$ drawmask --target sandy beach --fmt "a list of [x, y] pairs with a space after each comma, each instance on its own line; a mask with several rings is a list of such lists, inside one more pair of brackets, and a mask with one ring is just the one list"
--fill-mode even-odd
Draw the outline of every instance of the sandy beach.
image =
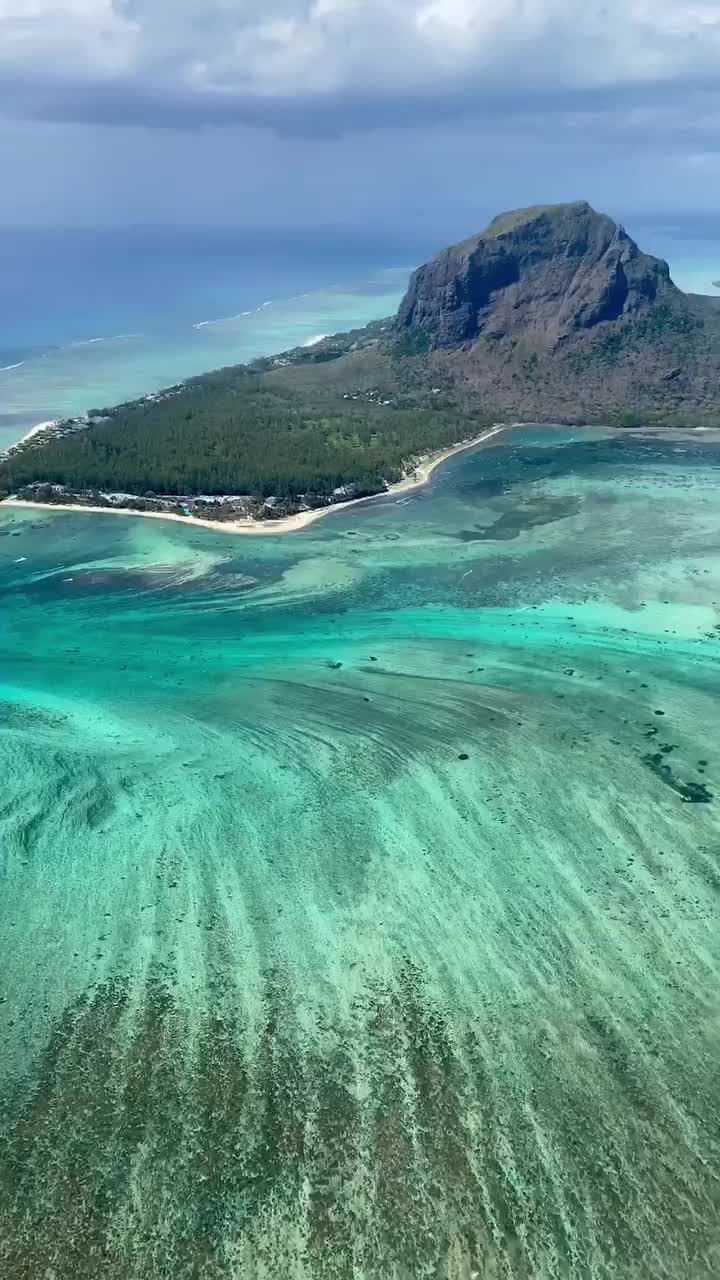
[[[1, 505], [44, 510], [105, 514], [173, 521], [187, 525], [198, 526], [225, 533], [260, 536], [282, 534], [300, 530], [328, 515], [388, 495], [376, 494], [332, 504], [315, 510], [302, 512], [273, 521], [259, 521], [251, 519], [232, 521], [216, 521], [194, 516], [184, 516], [169, 512], [137, 511], [127, 508], [36, 502], [12, 497], [5, 499]], [[498, 424], [478, 436], [421, 459], [410, 474], [389, 488], [387, 494], [405, 494], [420, 490], [427, 485], [435, 468], [450, 458], [479, 446], [508, 429], [507, 424]]]
[[51, 419], [39, 423], [35, 425], [26, 432], [17, 443], [19, 445], [24, 444], [37, 435], [49, 428], [55, 427], [57, 423], [55, 419]]

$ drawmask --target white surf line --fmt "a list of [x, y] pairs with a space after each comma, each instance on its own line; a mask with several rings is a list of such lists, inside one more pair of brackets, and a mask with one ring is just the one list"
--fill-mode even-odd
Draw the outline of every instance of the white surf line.
[[125, 334], [101, 336], [86, 340], [77, 340], [67, 344], [68, 348], [75, 348], [123, 340], [138, 339], [144, 337], [144, 333], [130, 333]]
[[57, 425], [57, 420], [48, 420], [35, 425], [24, 435], [20, 439], [16, 444], [22, 444], [29, 440], [38, 433], [46, 429]]
[[209, 326], [227, 324], [240, 318], [244, 318], [260, 312], [266, 307], [273, 305], [273, 302], [264, 302], [256, 308], [244, 311], [227, 316], [217, 318], [193, 323], [192, 327], [197, 330]]

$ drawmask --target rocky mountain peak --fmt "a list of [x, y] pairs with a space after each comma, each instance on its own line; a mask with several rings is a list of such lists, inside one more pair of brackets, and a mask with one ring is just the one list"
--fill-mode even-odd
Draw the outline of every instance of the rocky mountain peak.
[[522, 337], [533, 347], [550, 349], [573, 334], [630, 318], [661, 300], [681, 303], [683, 296], [671, 281], [667, 263], [643, 253], [622, 226], [582, 201], [563, 204], [540, 206], [500, 213], [483, 232], [446, 249], [414, 273], [398, 314], [399, 328], [424, 331], [434, 347], [450, 347], [485, 338]]

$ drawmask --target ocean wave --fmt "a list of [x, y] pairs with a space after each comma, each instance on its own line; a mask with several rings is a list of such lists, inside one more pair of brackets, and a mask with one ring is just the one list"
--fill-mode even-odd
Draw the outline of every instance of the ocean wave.
[[6, 366], [0, 367], [0, 372], [9, 371], [21, 367], [26, 361], [20, 361]]
[[143, 333], [131, 333], [129, 334], [124, 334], [94, 337], [90, 339], [73, 341], [67, 345], [72, 348], [124, 340], [137, 339], [144, 337]]
[[37, 434], [48, 428], [54, 427], [57, 423], [57, 419], [51, 419], [36, 424], [28, 431], [23, 435], [18, 443], [23, 444], [32, 438]]
[[261, 313], [264, 309], [274, 306], [281, 308], [310, 299], [322, 299], [325, 294], [345, 293], [350, 296], [357, 290], [362, 297], [362, 283], [367, 287], [377, 284], [381, 276], [391, 277], [393, 272], [405, 273], [405, 268], [387, 268], [375, 272], [363, 281], [343, 284], [339, 282], [319, 284], [317, 288], [299, 294], [272, 300], [266, 300], [256, 307], [233, 314], [193, 323], [192, 327], [197, 331], [209, 327], [229, 325], [236, 321]]
[[258, 313], [267, 307], [274, 304], [271, 302], [264, 302], [255, 308], [247, 310], [231, 315], [194, 323], [192, 327], [196, 330], [210, 326], [222, 325], [231, 323], [236, 320], [250, 316]]
[[[320, 284], [317, 288], [285, 298], [264, 301], [254, 308], [230, 315], [193, 323], [192, 327], [196, 330], [207, 327], [228, 325], [239, 319], [245, 318], [260, 313], [265, 309], [272, 306], [281, 307], [311, 299], [318, 299], [327, 293], [336, 293], [343, 290], [349, 294], [354, 290], [352, 284], [343, 285], [336, 282], [329, 284]], [[370, 277], [366, 283], [370, 285], [375, 277]]]

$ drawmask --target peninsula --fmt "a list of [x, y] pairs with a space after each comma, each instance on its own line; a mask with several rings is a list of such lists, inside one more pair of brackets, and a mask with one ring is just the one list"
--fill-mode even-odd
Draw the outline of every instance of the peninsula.
[[720, 298], [684, 294], [673, 283], [667, 263], [643, 253], [621, 225], [582, 202], [512, 211], [498, 216], [482, 233], [444, 250], [414, 273], [396, 317], [277, 356], [209, 373], [160, 393], [115, 407], [94, 409], [83, 418], [54, 424], [32, 435], [0, 460], [0, 497], [188, 517], [252, 529], [260, 521], [293, 528], [334, 505], [382, 493], [400, 482], [410, 483], [418, 464], [482, 438], [501, 420], [663, 427], [720, 427]]
[[220, 498], [179, 498], [167, 495], [138, 499], [130, 494], [74, 493], [62, 486], [32, 485], [20, 490], [19, 494], [0, 499], [8, 506], [44, 508], [51, 505], [62, 510], [155, 518], [214, 528], [221, 524], [224, 533], [263, 535], [293, 532], [306, 527], [333, 511], [368, 502], [385, 492], [401, 496], [426, 488], [435, 469], [452, 456], [477, 448], [495, 438], [508, 428], [503, 424], [497, 424], [475, 438], [459, 442], [448, 448], [414, 460], [411, 468], [399, 481], [385, 485], [383, 491], [352, 497], [343, 492], [337, 499], [311, 508], [307, 506], [289, 513], [269, 500], [255, 515], [251, 498], [224, 496]]

